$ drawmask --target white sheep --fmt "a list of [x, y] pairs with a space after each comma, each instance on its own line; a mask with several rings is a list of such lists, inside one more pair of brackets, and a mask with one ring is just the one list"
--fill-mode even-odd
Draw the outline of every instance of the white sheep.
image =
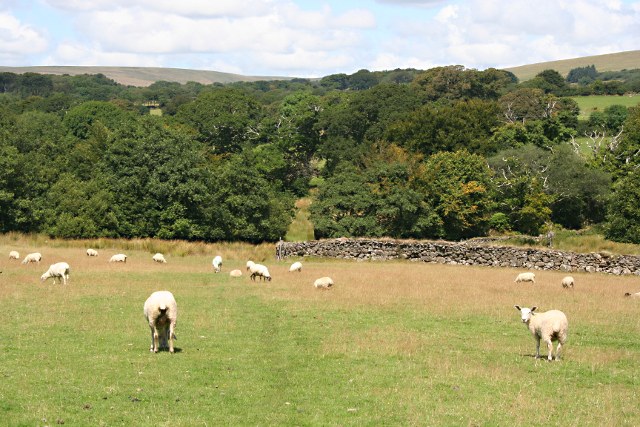
[[564, 288], [573, 288], [574, 286], [574, 278], [571, 276], [567, 276], [563, 278], [561, 283], [563, 287]]
[[269, 272], [267, 267], [261, 264], [255, 264], [255, 263], [251, 266], [250, 270], [251, 274], [250, 278], [255, 281], [256, 276], [260, 277], [264, 280], [271, 281], [272, 279]]
[[86, 255], [90, 257], [96, 257], [98, 256], [98, 252], [94, 249], [90, 248], [86, 250]]
[[231, 271], [230, 274], [231, 277], [241, 277], [242, 275], [242, 271], [238, 269], [235, 269]]
[[315, 279], [314, 286], [315, 288], [324, 289], [328, 289], [334, 285], [334, 281], [329, 277], [323, 277], [316, 280]]
[[10, 260], [12, 259], [19, 260], [20, 257], [19, 252], [15, 251], [11, 251], [9, 254], [9, 258]]
[[528, 308], [515, 305], [514, 307], [520, 311], [522, 322], [525, 323], [536, 341], [536, 358], [540, 358], [540, 341], [542, 340], [547, 344], [548, 352], [548, 361], [552, 360], [553, 345], [552, 342], [557, 340], [556, 360], [559, 360], [561, 348], [566, 342], [568, 334], [568, 321], [566, 316], [562, 311], [556, 310], [552, 310], [541, 313], [535, 313], [536, 307]]
[[252, 261], [250, 259], [248, 262], [247, 260], [246, 267], [246, 271], [250, 271], [252, 266], [256, 264]]
[[51, 277], [52, 277], [55, 285], [56, 282], [56, 278], [60, 278], [61, 283], [66, 285], [68, 280], [69, 280], [70, 268], [69, 264], [65, 262], [57, 262], [59, 263], [52, 264], [49, 268], [41, 277], [42, 282]]
[[127, 257], [127, 255], [123, 254], [115, 254], [110, 258], [109, 262], [122, 262], [126, 263]]
[[159, 263], [167, 263], [166, 259], [164, 258], [163, 254], [159, 253], [156, 253], [152, 258], [153, 261]]
[[151, 339], [150, 352], [156, 352], [161, 348], [167, 348], [167, 344], [170, 353], [174, 353], [174, 349], [173, 340], [177, 338], [175, 334], [175, 329], [177, 321], [177, 303], [172, 293], [168, 291], [156, 291], [151, 294], [144, 304], [144, 314], [151, 331]]
[[625, 297], [640, 298], [640, 292], [634, 293], [628, 293], [628, 292], [624, 294]]
[[289, 271], [289, 272], [293, 272], [296, 271], [301, 272], [302, 270], [302, 263], [300, 262], [295, 262], [290, 266]]
[[526, 272], [524, 273], [520, 273], [513, 282], [519, 283], [517, 282], [531, 282], [535, 283], [535, 274], [531, 272]]
[[222, 263], [222, 257], [219, 255], [218, 255], [214, 257], [212, 263], [214, 270], [215, 273], [217, 273], [221, 271]]
[[36, 262], [38, 265], [42, 258], [42, 256], [40, 253], [36, 252], [37, 253], [31, 253], [29, 254], [23, 259], [22, 264], [27, 264], [32, 262]]

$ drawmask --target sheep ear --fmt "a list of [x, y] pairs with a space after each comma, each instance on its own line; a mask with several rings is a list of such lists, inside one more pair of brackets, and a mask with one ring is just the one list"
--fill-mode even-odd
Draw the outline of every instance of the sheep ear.
[[517, 310], [521, 311], [521, 307], [517, 305], [514, 305], [514, 306]]
[[531, 308], [531, 312], [534, 312], [537, 308], [537, 306], [535, 306]]

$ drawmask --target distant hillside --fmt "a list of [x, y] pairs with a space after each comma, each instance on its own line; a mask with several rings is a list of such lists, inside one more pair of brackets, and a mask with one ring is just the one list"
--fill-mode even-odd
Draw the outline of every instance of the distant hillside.
[[102, 74], [119, 83], [125, 85], [144, 87], [148, 86], [157, 81], [169, 81], [183, 84], [190, 81], [204, 84], [221, 83], [229, 83], [243, 81], [276, 80], [289, 80], [293, 77], [259, 76], [247, 76], [213, 71], [172, 68], [146, 67], [114, 67], [92, 66], [44, 66], [14, 67], [0, 66], [0, 72], [9, 72], [19, 74], [30, 72], [36, 73], [61, 75]]
[[555, 70], [566, 77], [570, 70], [574, 68], [594, 65], [598, 72], [609, 71], [619, 71], [625, 69], [640, 69], [640, 50], [592, 56], [545, 62], [507, 68], [504, 69], [515, 74], [520, 81], [525, 81], [530, 79], [542, 71], [549, 69]]

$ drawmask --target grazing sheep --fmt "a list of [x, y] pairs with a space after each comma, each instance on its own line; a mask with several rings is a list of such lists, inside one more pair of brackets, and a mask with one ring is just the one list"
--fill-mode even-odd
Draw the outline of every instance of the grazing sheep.
[[237, 269], [230, 271], [230, 276], [233, 277], [241, 277], [242, 275], [242, 271], [238, 269]]
[[535, 274], [531, 272], [526, 272], [524, 273], [520, 273], [513, 282], [519, 283], [517, 282], [531, 282], [535, 283]]
[[272, 279], [269, 272], [267, 267], [261, 264], [253, 264], [250, 269], [251, 273], [250, 279], [255, 281], [256, 276], [260, 277], [264, 280], [271, 281]]
[[541, 313], [535, 313], [536, 307], [528, 308], [515, 305], [514, 307], [520, 311], [522, 322], [525, 323], [536, 341], [536, 358], [539, 358], [540, 341], [542, 340], [547, 344], [548, 352], [548, 360], [552, 361], [553, 341], [558, 341], [556, 352], [556, 360], [560, 360], [560, 350], [567, 340], [568, 332], [568, 321], [566, 316], [562, 311], [556, 310], [552, 310]]
[[19, 252], [15, 251], [11, 251], [9, 254], [9, 258], [10, 260], [12, 259], [19, 260], [20, 257]]
[[110, 258], [109, 262], [122, 262], [126, 263], [127, 257], [127, 255], [123, 254], [115, 254]]
[[156, 253], [152, 258], [153, 261], [159, 263], [167, 263], [166, 259], [164, 258], [163, 254], [159, 253]]
[[289, 271], [289, 272], [293, 272], [296, 271], [301, 272], [302, 268], [302, 263], [300, 262], [295, 262], [290, 266]]
[[214, 257], [212, 263], [214, 270], [215, 273], [217, 273], [221, 271], [222, 263], [222, 257], [219, 255]]
[[329, 277], [324, 277], [317, 279], [314, 283], [314, 287], [318, 288], [319, 289], [328, 289], [334, 285], [334, 281]]
[[70, 268], [69, 264], [65, 262], [59, 262], [55, 264], [52, 264], [49, 268], [41, 277], [42, 282], [51, 277], [52, 277], [55, 285], [56, 282], [56, 278], [60, 278], [61, 283], [66, 285], [68, 280], [69, 280]]
[[250, 259], [248, 262], [247, 260], [246, 267], [246, 271], [250, 271], [252, 266], [256, 264], [252, 261]]
[[172, 293], [168, 291], [156, 291], [151, 294], [144, 304], [144, 314], [151, 331], [151, 340], [150, 351], [155, 353], [161, 348], [167, 348], [167, 342], [170, 353], [174, 353], [174, 349], [173, 340], [178, 338], [175, 335], [175, 329], [177, 321], [177, 303]]
[[96, 257], [98, 256], [98, 252], [94, 249], [89, 248], [86, 252], [87, 256], [92, 257]]
[[23, 259], [22, 264], [27, 264], [32, 262], [36, 262], [38, 265], [42, 258], [42, 254], [35, 252], [37, 253], [31, 253], [29, 254]]
[[574, 286], [574, 278], [571, 276], [567, 276], [563, 278], [561, 283], [562, 283], [563, 288], [573, 288]]
[[634, 293], [628, 293], [628, 292], [624, 294], [625, 297], [640, 298], [640, 292]]

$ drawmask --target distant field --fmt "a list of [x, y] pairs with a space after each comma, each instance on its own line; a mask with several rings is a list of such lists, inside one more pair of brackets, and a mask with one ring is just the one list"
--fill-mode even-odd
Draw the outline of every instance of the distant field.
[[637, 106], [640, 102], [640, 95], [611, 96], [601, 95], [593, 95], [589, 96], [583, 96], [571, 97], [579, 104], [580, 110], [579, 119], [585, 120], [588, 119], [592, 112], [598, 111], [602, 112], [606, 108], [612, 105], [622, 105], [628, 107]]
[[622, 52], [610, 54], [590, 56], [563, 60], [545, 62], [506, 68], [505, 69], [514, 73], [520, 81], [525, 81], [530, 79], [542, 71], [549, 69], [555, 70], [566, 77], [570, 70], [574, 68], [595, 65], [597, 71], [617, 71], [625, 69], [640, 69], [640, 50]]
[[[138, 242], [105, 243], [98, 258], [87, 258], [79, 241], [68, 247], [56, 242], [0, 239], [0, 253], [41, 251], [45, 260], [38, 266], [0, 260], [0, 301], [2, 308], [0, 366], [0, 416], [4, 425], [359, 425], [519, 425], [525, 422], [532, 425], [640, 425], [638, 402], [640, 347], [639, 301], [622, 297], [623, 293], [640, 291], [639, 278], [575, 273], [576, 288], [570, 292], [561, 288], [562, 272], [536, 272], [536, 285], [512, 283], [518, 270], [483, 268], [405, 262], [357, 262], [304, 258], [302, 273], [287, 273], [289, 262], [264, 259], [274, 277], [271, 283], [251, 282], [247, 276], [232, 280], [227, 272], [244, 266], [247, 255], [266, 248], [199, 246], [190, 251], [185, 243], [173, 248], [188, 255], [167, 255], [168, 265], [153, 264], [151, 252], [164, 243]], [[533, 359], [534, 341], [521, 322], [514, 304], [562, 309], [569, 318], [570, 330], [563, 361], [550, 363]], [[171, 289], [179, 306], [177, 354], [149, 354], [150, 335], [141, 307], [152, 290]], [[73, 269], [67, 287], [38, 280], [50, 262], [66, 259]], [[333, 291], [318, 291], [311, 286], [314, 279], [328, 274], [337, 282]], [[209, 262], [218, 251], [224, 257], [223, 272], [215, 275]], [[108, 264], [109, 255], [125, 250], [129, 257], [127, 264]]]

